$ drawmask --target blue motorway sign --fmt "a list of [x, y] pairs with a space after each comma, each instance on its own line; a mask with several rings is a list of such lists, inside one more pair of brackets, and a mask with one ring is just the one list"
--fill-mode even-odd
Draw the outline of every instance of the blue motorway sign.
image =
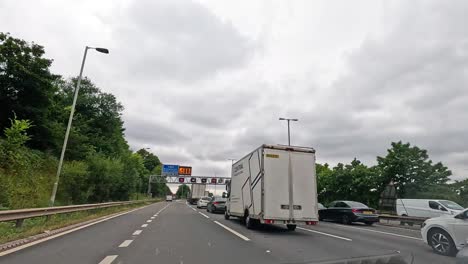
[[179, 174], [179, 166], [177, 165], [168, 165], [164, 164], [162, 170], [162, 176], [178, 176]]

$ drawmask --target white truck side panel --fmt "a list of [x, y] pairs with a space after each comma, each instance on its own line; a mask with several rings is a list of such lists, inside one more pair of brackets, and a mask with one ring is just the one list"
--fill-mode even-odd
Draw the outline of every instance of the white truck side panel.
[[251, 181], [250, 187], [252, 195], [252, 203], [250, 208], [249, 206], [249, 212], [256, 215], [260, 214], [262, 210], [261, 196], [262, 184], [262, 173], [261, 169], [262, 155], [262, 149], [258, 149], [258, 150], [254, 152], [249, 161], [249, 167], [250, 171]]
[[250, 197], [250, 193], [244, 193], [242, 187], [248, 179], [249, 175], [249, 160], [250, 154], [246, 157], [245, 157], [234, 164], [232, 168], [231, 183], [231, 191], [228, 206], [229, 210], [231, 214], [243, 216], [244, 212], [244, 203], [250, 203]]

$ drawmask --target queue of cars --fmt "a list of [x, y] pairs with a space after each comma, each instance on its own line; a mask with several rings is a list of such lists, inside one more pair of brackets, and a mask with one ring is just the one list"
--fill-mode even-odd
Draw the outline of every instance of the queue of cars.
[[216, 196], [212, 196], [214, 197], [202, 197], [198, 200], [197, 204], [197, 208], [206, 208], [207, 212], [215, 213], [218, 212], [224, 213], [226, 208], [226, 201], [227, 199], [222, 197]]

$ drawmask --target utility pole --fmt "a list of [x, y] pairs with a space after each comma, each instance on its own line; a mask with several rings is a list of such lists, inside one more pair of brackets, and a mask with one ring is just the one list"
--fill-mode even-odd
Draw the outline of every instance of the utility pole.
[[279, 118], [279, 120], [283, 121], [287, 121], [288, 133], [288, 146], [292, 145], [290, 143], [290, 121], [298, 121], [298, 119], [284, 118]]
[[53, 187], [53, 190], [50, 198], [49, 205], [50, 207], [54, 206], [60, 175], [63, 164], [64, 157], [67, 145], [69, 135], [71, 128], [73, 118], [76, 104], [81, 82], [88, 49], [94, 49], [99, 52], [106, 54], [110, 53], [108, 49], [102, 48], [90, 47], [86, 46], [83, 57], [79, 75], [77, 82], [76, 88], [75, 88], [73, 101], [70, 114], [63, 144], [60, 158], [57, 170], [56, 177]]

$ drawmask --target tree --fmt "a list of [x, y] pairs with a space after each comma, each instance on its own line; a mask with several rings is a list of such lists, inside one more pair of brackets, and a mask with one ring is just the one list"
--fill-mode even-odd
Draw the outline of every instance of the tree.
[[[89, 79], [84, 78], [81, 83], [72, 127], [69, 138], [66, 158], [69, 160], [84, 159], [89, 155], [96, 152], [100, 153], [113, 157], [120, 157], [128, 154], [129, 147], [124, 137], [124, 129], [121, 114], [123, 107], [116, 99], [113, 95], [101, 92]], [[58, 155], [61, 149], [64, 134], [73, 99], [73, 93], [76, 86], [77, 78], [71, 78], [73, 79], [57, 81], [58, 91], [54, 98], [54, 103], [51, 109], [50, 128], [54, 137], [59, 140], [55, 140], [55, 154]]]
[[52, 60], [43, 57], [45, 53], [43, 46], [33, 43], [29, 43], [23, 40], [14, 38], [8, 34], [0, 33], [0, 114], [0, 131], [3, 131], [9, 124], [9, 120], [15, 113], [19, 119], [28, 119], [34, 126], [28, 131], [32, 139], [27, 143], [34, 148], [45, 150], [50, 146], [50, 132], [48, 128], [48, 121], [47, 117], [49, 108], [52, 103], [51, 99], [57, 88], [53, 84], [58, 77], [50, 72], [49, 67], [51, 66]]
[[444, 184], [449, 180], [449, 177], [452, 173], [440, 162], [433, 164], [428, 155], [426, 150], [418, 148], [417, 146], [412, 146], [408, 143], [404, 144], [400, 141], [391, 143], [392, 148], [387, 150], [387, 155], [384, 157], [377, 157], [378, 164], [376, 169], [378, 170], [381, 178], [378, 188], [380, 192], [392, 179], [394, 181], [399, 197], [405, 197], [410, 193], [426, 191], [430, 186]]
[[138, 149], [137, 153], [142, 156], [142, 157], [144, 161], [144, 165], [148, 171], [153, 171], [157, 166], [161, 165], [161, 163], [158, 157], [152, 153], [149, 152], [145, 149], [143, 148], [139, 150]]
[[187, 198], [190, 192], [190, 187], [188, 186], [189, 185], [183, 184], [179, 186], [176, 193], [176, 197], [179, 198]]
[[366, 166], [356, 159], [355, 159], [349, 164], [344, 164], [340, 163], [332, 169], [328, 168], [328, 164], [323, 165], [319, 164], [316, 166], [318, 182], [318, 197], [320, 202], [328, 203], [334, 200], [353, 200], [362, 202], [372, 206], [377, 206], [378, 194], [375, 187], [378, 180], [378, 176], [375, 170]]

